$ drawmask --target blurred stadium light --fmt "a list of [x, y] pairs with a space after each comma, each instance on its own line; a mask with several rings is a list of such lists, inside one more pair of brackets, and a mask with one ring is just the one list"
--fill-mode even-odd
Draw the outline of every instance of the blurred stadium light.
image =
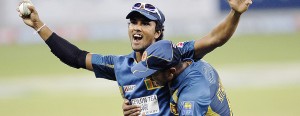
[[[123, 39], [127, 39], [127, 21], [125, 17], [129, 11], [132, 4], [140, 1], [134, 0], [129, 1], [119, 0], [90, 0], [86, 1], [82, 0], [56, 0], [46, 1], [32, 0], [38, 11], [41, 19], [54, 31], [64, 37], [72, 40], [89, 39], [106, 39], [110, 38]], [[165, 37], [202, 35], [206, 34], [209, 31], [227, 15], [229, 7], [226, 0], [165, 0], [163, 1], [143, 1], [152, 3], [162, 10], [166, 17], [166, 28]], [[247, 13], [243, 15], [242, 19], [238, 28], [237, 33], [267, 33], [290, 32], [297, 32], [300, 28], [300, 0], [254, 0], [254, 2]], [[2, 0], [2, 4], [0, 4], [0, 10], [5, 14], [2, 14], [0, 25], [0, 44], [15, 43], [25, 43], [42, 42], [42, 39], [32, 39], [35, 38], [39, 38], [38, 35], [32, 35], [33, 29], [25, 26], [15, 10], [20, 0]]]

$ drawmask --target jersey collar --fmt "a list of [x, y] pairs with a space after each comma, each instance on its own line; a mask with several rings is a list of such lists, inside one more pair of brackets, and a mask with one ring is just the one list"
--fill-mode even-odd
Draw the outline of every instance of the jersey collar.
[[135, 62], [133, 63], [137, 63], [136, 58], [136, 54], [133, 50], [133, 52], [129, 53], [131, 54], [125, 55], [126, 58], [131, 59]]

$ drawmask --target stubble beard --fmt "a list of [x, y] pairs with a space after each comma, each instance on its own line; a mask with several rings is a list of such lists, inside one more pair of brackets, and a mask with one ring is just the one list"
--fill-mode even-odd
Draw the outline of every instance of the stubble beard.
[[135, 48], [132, 44], [132, 49], [136, 52], [141, 52], [141, 53], [145, 51], [151, 44], [147, 45], [135, 46]]

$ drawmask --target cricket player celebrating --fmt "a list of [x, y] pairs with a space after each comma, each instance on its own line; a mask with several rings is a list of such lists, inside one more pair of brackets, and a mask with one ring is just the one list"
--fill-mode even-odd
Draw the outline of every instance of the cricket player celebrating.
[[[30, 11], [29, 15], [25, 15], [18, 10], [20, 16], [23, 20], [25, 24], [36, 30], [36, 31], [49, 47], [52, 53], [63, 62], [68, 65], [75, 68], [83, 68], [94, 72], [97, 77], [117, 81], [118, 85], [119, 85], [122, 96], [130, 102], [123, 103], [123, 109], [124, 115], [138, 115], [142, 112], [147, 115], [152, 115], [165, 116], [172, 115], [168, 104], [165, 103], [169, 101], [170, 96], [168, 93], [169, 89], [158, 85], [149, 78], [140, 78], [132, 74], [131, 67], [141, 61], [143, 53], [147, 47], [163, 38], [165, 16], [158, 8], [150, 4], [144, 3], [135, 3], [126, 18], [130, 20], [128, 27], [128, 32], [129, 38], [133, 52], [127, 55], [112, 55], [104, 56], [100, 54], [93, 54], [80, 49], [61, 37], [51, 30], [44, 22], [40, 20], [39, 16], [34, 6], [31, 5], [27, 7]], [[182, 57], [198, 60], [216, 48], [221, 46], [227, 42], [235, 31], [242, 13], [244, 13], [252, 2], [251, 0], [228, 0], [232, 10], [230, 12], [226, 18], [207, 35], [200, 39], [186, 42], [179, 44], [182, 49]]]
[[191, 59], [181, 59], [181, 49], [167, 40], [161, 40], [149, 46], [144, 52], [144, 59], [140, 62], [131, 68], [132, 73], [138, 77], [145, 78], [149, 77], [156, 82], [159, 86], [165, 86], [169, 87], [170, 92], [172, 95], [170, 102], [170, 107], [171, 111], [174, 115], [187, 116], [232, 116], [232, 114], [227, 96], [221, 83], [218, 75], [214, 68], [206, 62], [202, 60], [195, 62]]

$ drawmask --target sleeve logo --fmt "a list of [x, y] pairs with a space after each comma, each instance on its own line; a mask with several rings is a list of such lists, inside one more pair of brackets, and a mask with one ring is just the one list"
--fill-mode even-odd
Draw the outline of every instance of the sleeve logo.
[[184, 42], [178, 42], [176, 45], [177, 47], [182, 48], [184, 46]]

